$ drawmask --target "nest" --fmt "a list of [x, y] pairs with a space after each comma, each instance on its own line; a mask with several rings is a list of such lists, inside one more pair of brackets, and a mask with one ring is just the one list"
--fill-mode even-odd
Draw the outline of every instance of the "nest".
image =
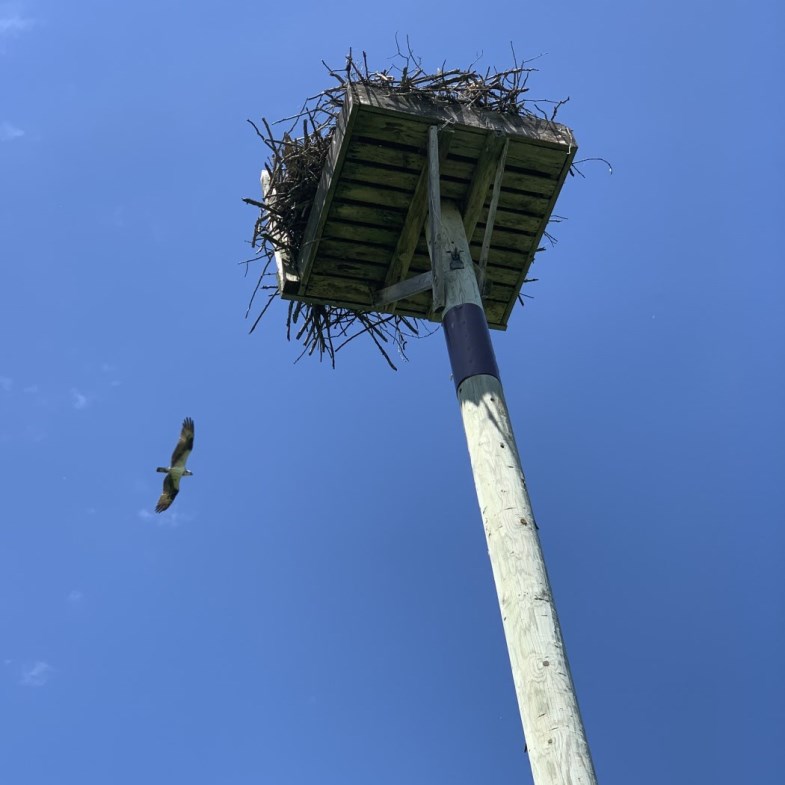
[[[342, 70], [335, 70], [323, 63], [335, 85], [306, 100], [297, 114], [275, 122], [273, 126], [289, 123], [288, 128], [276, 134], [269, 122], [263, 118], [260, 125], [248, 120], [270, 153], [264, 167], [270, 182], [269, 196], [262, 202], [248, 198], [243, 200], [259, 209], [251, 243], [257, 255], [243, 263], [262, 262], [262, 267], [245, 317], [251, 313], [260, 293], [268, 295], [251, 327], [252, 333], [279, 292], [276, 277], [275, 253], [293, 261], [297, 259], [308, 218], [331, 143], [337, 119], [351, 85], [363, 85], [396, 94], [424, 98], [437, 104], [462, 105], [495, 112], [537, 116], [553, 121], [559, 108], [565, 101], [530, 101], [524, 98], [530, 73], [537, 69], [518, 63], [513, 52], [514, 67], [502, 71], [489, 69], [481, 73], [472, 65], [466, 69], [439, 69], [429, 74], [408, 46], [405, 53], [399, 47], [392, 66], [382, 72], [369, 69], [365, 51], [358, 61], [350, 51]], [[395, 314], [384, 314], [292, 300], [289, 304], [286, 326], [288, 338], [301, 342], [303, 349], [299, 357], [317, 355], [335, 365], [335, 352], [362, 334], [371, 338], [389, 365], [395, 369], [389, 350], [394, 347], [401, 358], [406, 359], [407, 342], [435, 331], [424, 321]]]

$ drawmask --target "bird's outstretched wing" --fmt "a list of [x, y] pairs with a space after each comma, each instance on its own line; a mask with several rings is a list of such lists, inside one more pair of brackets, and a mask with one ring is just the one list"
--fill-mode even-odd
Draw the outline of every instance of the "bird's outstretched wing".
[[188, 416], [183, 422], [180, 436], [177, 444], [173, 452], [170, 467], [180, 466], [184, 467], [193, 448], [194, 440], [194, 421]]
[[175, 480], [169, 473], [164, 477], [163, 486], [163, 490], [154, 510], [158, 513], [162, 512], [169, 508], [179, 492], [179, 480]]

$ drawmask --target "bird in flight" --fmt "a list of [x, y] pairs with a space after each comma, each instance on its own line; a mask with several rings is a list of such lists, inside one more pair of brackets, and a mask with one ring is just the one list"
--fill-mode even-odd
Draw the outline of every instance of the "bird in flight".
[[156, 471], [166, 474], [163, 484], [163, 490], [155, 508], [156, 513], [162, 512], [169, 508], [179, 492], [180, 479], [184, 476], [192, 476], [192, 472], [186, 469], [186, 463], [193, 448], [194, 438], [194, 423], [191, 417], [184, 419], [180, 436], [171, 458], [171, 463], [169, 467], [157, 467]]

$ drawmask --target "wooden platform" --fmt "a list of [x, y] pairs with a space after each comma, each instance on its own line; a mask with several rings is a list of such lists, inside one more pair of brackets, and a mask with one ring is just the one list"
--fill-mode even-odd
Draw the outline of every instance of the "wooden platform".
[[[569, 128], [543, 120], [489, 112], [458, 106], [442, 106], [353, 84], [349, 89], [309, 218], [300, 256], [296, 261], [279, 258], [279, 280], [284, 298], [320, 303], [434, 319], [440, 317], [431, 313], [431, 289], [423, 286], [431, 267], [423, 228], [427, 215], [427, 142], [429, 126], [439, 126], [441, 161], [440, 187], [442, 198], [455, 201], [461, 212], [475, 263], [479, 260], [496, 174], [501, 171], [501, 183], [489, 245], [484, 303], [489, 326], [504, 330], [578, 146]], [[379, 293], [405, 280], [404, 288], [425, 290], [388, 303]]]

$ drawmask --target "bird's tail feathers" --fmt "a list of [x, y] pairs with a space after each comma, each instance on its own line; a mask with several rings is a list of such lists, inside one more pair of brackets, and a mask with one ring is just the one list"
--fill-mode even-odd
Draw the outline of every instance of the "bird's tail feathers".
[[169, 469], [164, 467], [157, 467], [156, 470], [156, 472], [163, 473], [168, 473], [169, 471]]

